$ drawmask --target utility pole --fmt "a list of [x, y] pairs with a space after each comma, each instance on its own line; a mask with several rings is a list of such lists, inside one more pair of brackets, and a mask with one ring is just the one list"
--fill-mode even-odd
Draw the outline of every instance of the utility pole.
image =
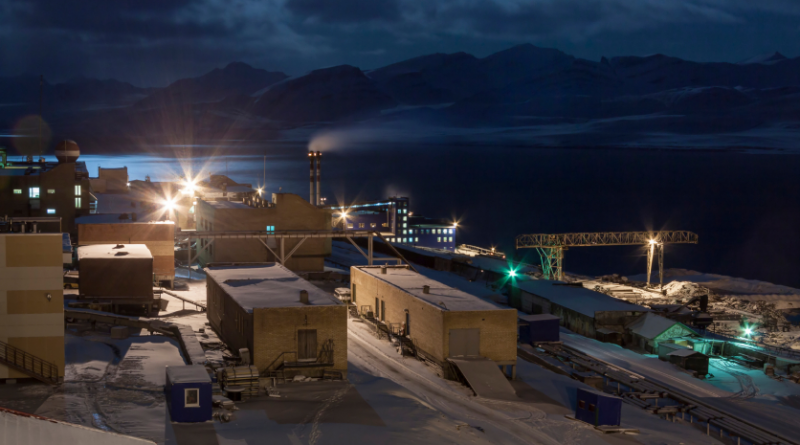
[[42, 100], [43, 92], [43, 75], [40, 75], [40, 85], [39, 116], [40, 117], [38, 125], [39, 139], [39, 155], [41, 158], [43, 151], [42, 131], [43, 117], [43, 98]]

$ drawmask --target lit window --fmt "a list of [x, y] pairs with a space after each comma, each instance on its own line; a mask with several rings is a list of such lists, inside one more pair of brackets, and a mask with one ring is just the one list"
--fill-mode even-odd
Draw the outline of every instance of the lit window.
[[403, 223], [403, 228], [406, 228], [407, 227], [407, 223]]
[[415, 237], [415, 242], [419, 242], [419, 238], [417, 237]]
[[46, 213], [50, 215], [52, 215], [56, 213], [55, 209], [47, 209]]
[[275, 226], [268, 225], [267, 227], [266, 225], [266, 231], [269, 232], [274, 232], [275, 230]]
[[437, 237], [437, 242], [441, 242], [441, 237]]
[[407, 216], [403, 216], [403, 221], [407, 221]]
[[365, 223], [359, 223], [359, 228], [363, 228], [365, 227]]
[[[407, 209], [403, 209], [403, 213], [406, 214], [408, 213], [408, 210]], [[405, 220], [405, 217], [404, 218]]]
[[189, 209], [189, 213], [194, 214], [195, 212], [195, 207], [194, 205]]
[[76, 197], [75, 200], [75, 206], [76, 208], [80, 208], [82, 203], [82, 199], [80, 197]]
[[48, 189], [47, 192], [49, 194], [55, 194], [55, 189]]
[[449, 237], [449, 242], [452, 242], [453, 240], [453, 238], [451, 237]]
[[407, 243], [408, 241], [408, 239], [407, 238], [403, 238], [403, 243]]
[[372, 228], [376, 228], [377, 226], [377, 224], [375, 223], [371, 223], [370, 226]]
[[39, 187], [30, 187], [29, 190], [29, 198], [34, 199], [38, 199], [40, 196], [40, 191]]
[[351, 229], [353, 228], [353, 224], [352, 223], [348, 223], [350, 224], [347, 224], [347, 228]]
[[75, 185], [75, 194], [76, 196], [80, 196], [81, 194], [81, 185]]
[[22, 193], [22, 189], [14, 189], [13, 192], [13, 194], [21, 195]]
[[402, 209], [398, 209], [398, 212], [399, 214], [402, 213]]
[[382, 227], [388, 227], [388, 223], [382, 223]]

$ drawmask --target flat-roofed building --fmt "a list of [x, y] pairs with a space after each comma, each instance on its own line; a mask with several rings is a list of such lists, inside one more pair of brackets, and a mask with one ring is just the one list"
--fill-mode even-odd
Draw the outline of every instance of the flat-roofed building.
[[[320, 209], [294, 194], [274, 194], [268, 206], [253, 207], [242, 202], [224, 201], [196, 201], [197, 232], [210, 231], [218, 232], [241, 231], [279, 232], [286, 231], [332, 231], [330, 210]], [[200, 239], [199, 261], [203, 264], [223, 262], [270, 262], [279, 261], [270, 250], [280, 254], [280, 239], [268, 238], [266, 242], [269, 249], [256, 239], [218, 239], [212, 240]], [[294, 252], [284, 265], [292, 271], [324, 271], [324, 259], [331, 254], [331, 238], [313, 238], [304, 240], [298, 238], [284, 240], [283, 253]], [[300, 242], [304, 243], [295, 250], [296, 245]]]
[[157, 283], [167, 283], [169, 287], [173, 287], [175, 275], [175, 224], [171, 221], [132, 223], [128, 222], [106, 223], [96, 223], [84, 224], [78, 219], [78, 244], [83, 245], [114, 244], [142, 244], [146, 246], [153, 258], [153, 270], [154, 278]]
[[515, 371], [517, 351], [517, 311], [500, 306], [426, 277], [404, 266], [352, 266], [351, 271], [351, 297], [358, 308], [370, 307], [378, 320], [398, 329], [392, 329], [411, 339], [418, 354], [444, 368], [448, 357], [483, 357], [494, 361], [499, 366], [510, 366], [512, 376]]
[[347, 371], [347, 306], [276, 262], [257, 264], [213, 264], [206, 268], [208, 317], [210, 324], [229, 348], [235, 350], [248, 349], [250, 362], [263, 374], [272, 371], [281, 371], [288, 377], [298, 374], [320, 378], [326, 370], [338, 372], [344, 377]]
[[45, 234], [19, 234], [1, 233], [0, 238], [0, 337], [2, 356], [0, 362], [0, 379], [31, 378], [32, 372], [53, 382], [63, 379], [65, 366], [63, 294], [62, 237], [61, 233]]
[[579, 334], [592, 338], [614, 339], [611, 342], [620, 342], [625, 331], [625, 327], [643, 314], [651, 310], [592, 290], [558, 281], [540, 280], [530, 280], [523, 278], [517, 278], [508, 284], [513, 301], [519, 302], [521, 311], [534, 314], [551, 314], [561, 318], [561, 325]]
[[145, 244], [97, 244], [78, 248], [77, 256], [80, 273], [79, 278], [80, 299], [87, 299], [100, 304], [109, 304], [113, 312], [143, 312], [147, 314], [158, 309], [153, 290], [153, 257]]

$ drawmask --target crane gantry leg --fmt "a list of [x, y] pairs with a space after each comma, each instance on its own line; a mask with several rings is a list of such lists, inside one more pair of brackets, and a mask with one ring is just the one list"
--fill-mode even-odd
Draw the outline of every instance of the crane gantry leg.
[[657, 257], [659, 272], [659, 282], [660, 290], [663, 290], [663, 265], [664, 243], [650, 243], [649, 245], [647, 261], [647, 287], [651, 286], [650, 285], [651, 274], [654, 257], [658, 256]]
[[660, 289], [663, 293], [663, 277], [664, 273], [663, 265], [664, 245], [663, 243], [659, 245], [658, 259], [659, 269]]
[[647, 256], [647, 275], [646, 284], [649, 288], [650, 284], [652, 265], [653, 259], [656, 247], [656, 243], [650, 243], [649, 246]]
[[559, 246], [555, 246], [551, 247], [541, 247], [536, 249], [540, 257], [542, 269], [543, 277], [548, 280], [563, 280], [563, 247]]

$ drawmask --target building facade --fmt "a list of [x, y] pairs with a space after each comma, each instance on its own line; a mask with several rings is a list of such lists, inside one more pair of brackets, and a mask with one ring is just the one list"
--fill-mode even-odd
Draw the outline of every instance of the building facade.
[[[32, 158], [22, 161], [9, 161], [3, 152], [0, 158], [0, 209], [0, 213], [13, 217], [60, 217], [62, 221], [62, 231], [75, 234], [76, 228], [74, 222], [76, 217], [88, 215], [93, 200], [88, 173], [84, 162], [44, 162], [44, 158], [36, 163]], [[43, 226], [42, 230], [51, 230]]]
[[269, 372], [283, 372], [288, 379], [297, 374], [315, 377], [321, 377], [325, 371], [335, 371], [346, 377], [347, 367], [347, 307], [336, 299], [277, 263], [246, 265], [228, 265], [220, 263], [207, 267], [207, 315], [210, 324], [230, 349], [239, 350], [246, 348], [250, 355], [249, 360], [263, 375]]
[[[0, 342], [11, 347], [6, 349], [6, 359], [13, 360], [24, 368], [30, 364], [31, 360], [15, 360], [14, 357], [20, 357], [25, 353], [55, 366], [56, 379], [63, 379], [65, 362], [64, 337], [62, 246], [62, 235], [58, 233], [48, 234], [6, 234], [0, 234]], [[0, 363], [0, 379], [30, 378], [31, 375]], [[16, 355], [7, 351], [17, 351]]]
[[[198, 232], [257, 231], [266, 232], [299, 231], [332, 231], [330, 211], [310, 204], [305, 200], [294, 194], [273, 194], [272, 201], [266, 206], [252, 206], [243, 202], [198, 200], [195, 208]], [[224, 262], [253, 262], [258, 263], [279, 261], [271, 251], [279, 253], [280, 241], [274, 238], [268, 238], [266, 242], [269, 249], [256, 239], [200, 239], [198, 249], [200, 253], [198, 258], [201, 264]], [[303, 241], [284, 266], [294, 271], [324, 271], [324, 259], [331, 254], [331, 238], [314, 238]], [[283, 248], [285, 253], [293, 251], [301, 239], [285, 239]]]
[[411, 339], [417, 352], [442, 367], [449, 357], [468, 356], [480, 356], [494, 361], [500, 366], [510, 366], [515, 373], [517, 349], [517, 310], [506, 309], [418, 274], [406, 266], [353, 266], [351, 270], [351, 298], [361, 312], [372, 311], [376, 319], [389, 325], [392, 330]]

